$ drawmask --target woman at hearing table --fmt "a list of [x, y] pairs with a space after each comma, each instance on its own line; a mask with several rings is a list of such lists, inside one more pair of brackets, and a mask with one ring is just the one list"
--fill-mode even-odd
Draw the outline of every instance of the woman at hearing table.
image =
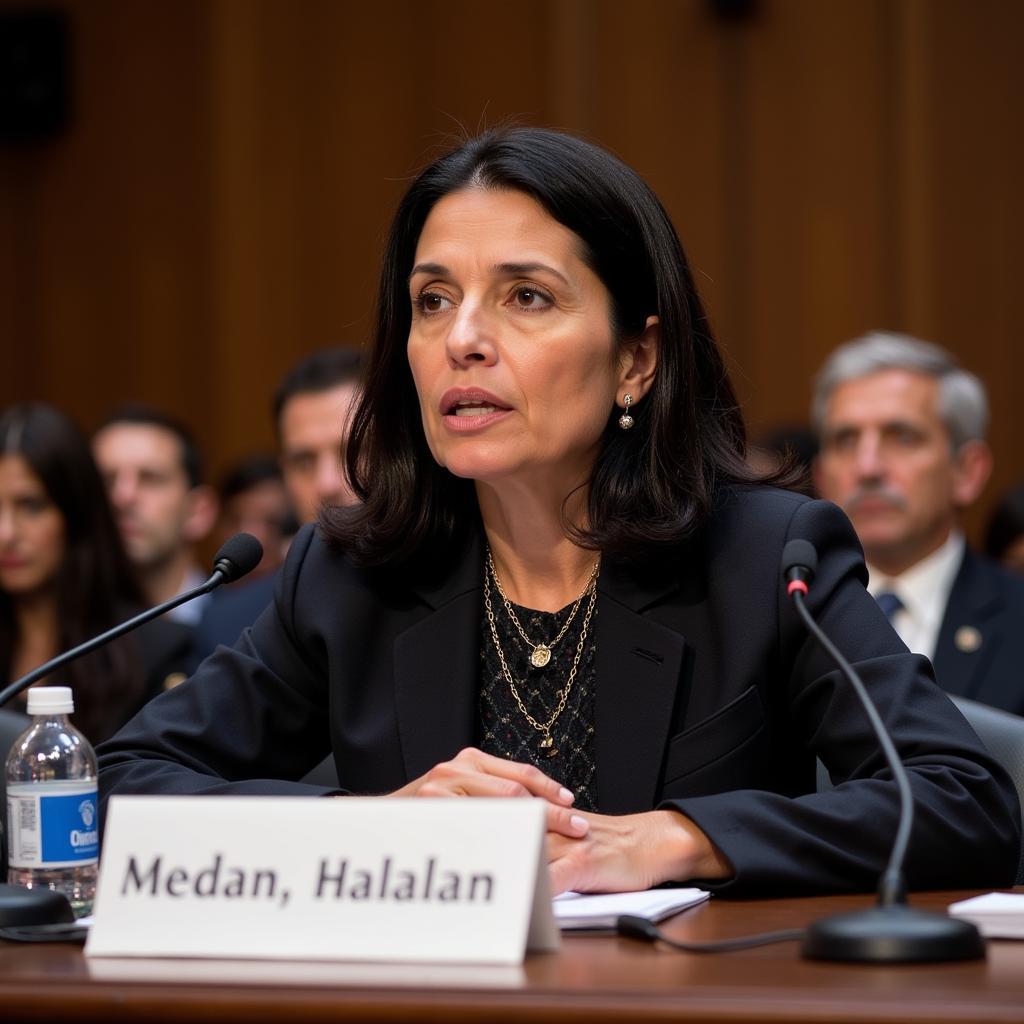
[[[887, 859], [899, 812], [896, 789], [858, 700], [800, 624], [779, 577], [780, 551], [792, 537], [814, 542], [821, 558], [808, 605], [864, 677], [909, 771], [917, 820], [905, 869], [913, 888], [1012, 885], [1021, 823], [1013, 785], [935, 684], [927, 661], [907, 653], [866, 591], [860, 547], [841, 511], [759, 480], [746, 466], [744, 424], [677, 236], [660, 202], [632, 170], [595, 145], [552, 131], [520, 128], [489, 132], [444, 155], [415, 178], [399, 208], [387, 243], [364, 395], [355, 416], [345, 458], [361, 505], [327, 510], [294, 541], [272, 605], [232, 649], [219, 649], [188, 682], [155, 700], [101, 750], [101, 793], [330, 794], [297, 780], [332, 751], [342, 792], [363, 795], [537, 797], [547, 802], [549, 868], [554, 890], [615, 891], [686, 881], [738, 895], [870, 889]], [[837, 788], [815, 793], [815, 757], [827, 766]]]

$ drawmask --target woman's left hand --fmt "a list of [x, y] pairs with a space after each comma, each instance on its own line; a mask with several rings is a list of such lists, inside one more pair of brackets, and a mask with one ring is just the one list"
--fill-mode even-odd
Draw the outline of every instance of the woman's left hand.
[[614, 892], [643, 890], [667, 881], [683, 881], [693, 878], [705, 879], [726, 878], [733, 872], [729, 862], [694, 823], [678, 811], [659, 810], [629, 815], [612, 816], [576, 811], [590, 823], [589, 831], [582, 838], [570, 838], [551, 832], [547, 834], [549, 871], [553, 895], [568, 890], [583, 892]]

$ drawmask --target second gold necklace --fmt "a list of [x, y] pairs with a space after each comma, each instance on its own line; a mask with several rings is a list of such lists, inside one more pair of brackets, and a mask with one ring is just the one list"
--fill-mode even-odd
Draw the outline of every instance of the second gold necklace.
[[492, 553], [488, 545], [487, 556], [487, 570], [514, 626], [522, 639], [531, 650], [530, 661], [534, 668], [543, 668], [550, 662], [552, 650], [565, 635], [574, 620], [584, 598], [591, 589], [599, 569], [600, 559], [595, 562], [585, 586], [574, 602], [569, 616], [556, 636], [550, 643], [534, 643], [524, 630], [502, 586], [494, 565]]

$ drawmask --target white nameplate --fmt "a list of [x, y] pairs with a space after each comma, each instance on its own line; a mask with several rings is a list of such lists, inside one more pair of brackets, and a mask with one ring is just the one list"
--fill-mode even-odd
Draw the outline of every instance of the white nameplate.
[[86, 950], [88, 956], [163, 956], [520, 964], [527, 949], [557, 949], [559, 939], [551, 908], [544, 847], [545, 807], [541, 800], [239, 797], [113, 797], [109, 803], [95, 910]]

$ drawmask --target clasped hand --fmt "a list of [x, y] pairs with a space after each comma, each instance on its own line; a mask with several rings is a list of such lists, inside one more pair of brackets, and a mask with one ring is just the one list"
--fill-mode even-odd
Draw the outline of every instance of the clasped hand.
[[547, 852], [552, 891], [615, 892], [645, 889], [665, 881], [727, 877], [730, 867], [701, 830], [681, 813], [666, 810], [615, 816], [573, 810], [573, 793], [532, 765], [502, 759], [468, 747], [450, 761], [439, 764], [391, 796], [451, 797], [456, 796], [511, 797], [537, 797], [547, 802]]

